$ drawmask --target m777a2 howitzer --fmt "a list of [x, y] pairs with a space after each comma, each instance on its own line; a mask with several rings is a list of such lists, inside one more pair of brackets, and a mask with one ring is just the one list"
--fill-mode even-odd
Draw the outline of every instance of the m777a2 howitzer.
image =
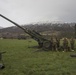
[[40, 48], [43, 48], [49, 50], [51, 48], [51, 44], [50, 40], [44, 38], [42, 35], [35, 31], [27, 29], [27, 28], [22, 27], [18, 24], [14, 22], [6, 17], [0, 14], [0, 16], [12, 23], [23, 30], [23, 31], [31, 36], [31, 38], [32, 38], [38, 42]]

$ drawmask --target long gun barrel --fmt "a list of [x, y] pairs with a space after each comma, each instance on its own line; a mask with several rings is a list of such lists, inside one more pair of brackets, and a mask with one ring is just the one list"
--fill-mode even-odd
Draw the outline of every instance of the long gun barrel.
[[25, 32], [31, 36], [31, 37], [37, 41], [40, 39], [45, 40], [47, 40], [43, 38], [38, 32], [29, 30], [26, 28], [22, 27], [18, 24], [11, 20], [0, 14], [0, 16], [12, 23], [23, 30], [25, 31], [23, 32]]
[[[39, 44], [39, 47], [43, 47], [43, 46], [49, 47], [50, 46], [50, 41], [44, 38], [41, 34], [38, 33], [39, 33], [33, 30], [29, 30], [29, 29], [22, 27], [20, 25], [0, 14], [0, 16], [17, 26], [17, 27], [21, 28], [23, 31], [30, 35], [33, 39], [36, 40], [38, 43]], [[48, 42], [49, 44], [47, 45]], [[45, 44], [45, 45], [44, 45]], [[47, 46], [46, 45], [47, 45]]]
[[[12, 23], [23, 30], [25, 32], [31, 36], [34, 37], [31, 33], [32, 33], [32, 31], [27, 29], [27, 28], [22, 27], [18, 24], [4, 16], [0, 14], [0, 16]], [[37, 32], [33, 31], [33, 35], [34, 34]], [[35, 37], [36, 37], [36, 36], [35, 35]]]

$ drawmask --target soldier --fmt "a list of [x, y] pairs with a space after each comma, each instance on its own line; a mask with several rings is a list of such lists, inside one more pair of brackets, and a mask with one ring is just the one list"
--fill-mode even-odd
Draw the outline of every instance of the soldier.
[[50, 46], [51, 48], [49, 49], [53, 50], [53, 37], [51, 37], [50, 45], [52, 46]]
[[53, 38], [53, 46], [52, 44], [53, 50], [57, 51], [58, 50], [57, 47], [57, 42], [55, 38]]
[[69, 39], [65, 38], [63, 40], [63, 47], [64, 51], [67, 51], [68, 49], [68, 40]]
[[73, 38], [71, 38], [70, 41], [71, 50], [74, 51], [74, 49], [75, 39]]
[[61, 48], [60, 47], [60, 39], [59, 39], [56, 37], [57, 49]]

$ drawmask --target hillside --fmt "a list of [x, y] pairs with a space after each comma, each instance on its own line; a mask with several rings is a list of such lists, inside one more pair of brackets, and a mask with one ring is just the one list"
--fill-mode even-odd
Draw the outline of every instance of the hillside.
[[[40, 24], [34, 24], [24, 25], [21, 27], [28, 28], [30, 30], [34, 30], [42, 34], [43, 35], [54, 35], [62, 37], [61, 36], [61, 35], [64, 36], [68, 36], [69, 38], [69, 34], [73, 36], [74, 36], [75, 31], [74, 30], [75, 23], [61, 23], [63, 24], [59, 23], [60, 24], [54, 23], [56, 24], [48, 23], [42, 23]], [[4, 29], [0, 29], [0, 36], [3, 37], [9, 36], [15, 38], [17, 38], [19, 35], [24, 34], [25, 34], [24, 31], [19, 28], [15, 26], [11, 27], [5, 28]], [[64, 34], [64, 33], [65, 33], [66, 34]], [[62, 34], [63, 34], [63, 35], [62, 35]]]

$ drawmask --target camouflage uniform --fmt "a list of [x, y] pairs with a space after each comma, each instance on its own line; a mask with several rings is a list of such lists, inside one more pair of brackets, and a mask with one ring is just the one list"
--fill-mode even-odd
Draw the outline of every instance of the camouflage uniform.
[[51, 45], [50, 47], [52, 48], [49, 49], [53, 50], [53, 38], [51, 36], [50, 46]]
[[63, 47], [64, 51], [67, 51], [68, 49], [68, 40], [69, 39], [65, 38], [63, 40]]
[[57, 42], [55, 38], [53, 38], [53, 46], [52, 44], [53, 50], [57, 51], [58, 50], [57, 47]]
[[71, 38], [70, 43], [72, 51], [73, 50], [74, 50], [75, 39]]
[[60, 46], [60, 39], [56, 38], [57, 48], [58, 50]]

